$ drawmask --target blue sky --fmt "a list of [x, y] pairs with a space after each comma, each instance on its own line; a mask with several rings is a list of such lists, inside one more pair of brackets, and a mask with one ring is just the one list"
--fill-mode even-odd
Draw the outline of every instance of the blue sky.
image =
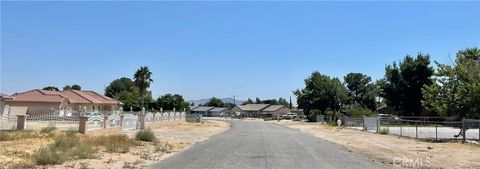
[[434, 60], [449, 64], [459, 49], [480, 46], [480, 2], [197, 2], [7, 2], [1, 1], [1, 48], [0, 91], [9, 94], [52, 85], [60, 87], [69, 84], [80, 84], [83, 88], [100, 92], [113, 80], [124, 76], [131, 77], [136, 69], [143, 65], [148, 65], [153, 73], [154, 82], [151, 88], [155, 97], [167, 93], [178, 93], [189, 99], [236, 96], [241, 99], [259, 97], [263, 99], [283, 97], [288, 98], [294, 89], [303, 88], [303, 79], [316, 70], [331, 76], [341, 77], [350, 72], [362, 72], [376, 79], [383, 77], [385, 65], [401, 59], [407, 54], [429, 53]]

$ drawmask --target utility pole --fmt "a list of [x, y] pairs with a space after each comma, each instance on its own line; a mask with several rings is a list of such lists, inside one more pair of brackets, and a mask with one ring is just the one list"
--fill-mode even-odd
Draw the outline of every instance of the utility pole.
[[236, 105], [236, 101], [235, 97], [237, 96], [233, 95], [233, 97], [234, 101], [233, 99], [234, 105]]

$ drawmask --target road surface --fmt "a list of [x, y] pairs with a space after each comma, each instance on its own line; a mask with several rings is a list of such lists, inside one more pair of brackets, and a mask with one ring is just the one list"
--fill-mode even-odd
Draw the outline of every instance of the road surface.
[[370, 169], [375, 168], [383, 168], [385, 167], [357, 154], [352, 153], [338, 145], [327, 141], [322, 140], [296, 130], [279, 125], [261, 121], [231, 120], [232, 125], [231, 129], [178, 154], [151, 166], [151, 168], [172, 169], [207, 169], [214, 168], [237, 169], [275, 169], [279, 168], [290, 169], [337, 168], [341, 169], [346, 168]]

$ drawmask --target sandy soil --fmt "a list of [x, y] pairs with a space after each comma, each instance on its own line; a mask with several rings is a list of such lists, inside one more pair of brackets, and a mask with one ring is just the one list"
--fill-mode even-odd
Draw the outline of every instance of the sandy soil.
[[[94, 159], [78, 160], [65, 162], [61, 165], [49, 166], [38, 166], [38, 168], [53, 168], [57, 169], [72, 168], [93, 168], [97, 169], [136, 168], [145, 168], [151, 164], [162, 160], [192, 146], [197, 143], [207, 139], [214, 135], [229, 129], [230, 124], [225, 122], [211, 120], [207, 120], [204, 124], [195, 124], [184, 122], [177, 122], [155, 126], [148, 126], [155, 134], [161, 145], [169, 148], [164, 152], [155, 150], [156, 146], [152, 143], [142, 142], [142, 146], [137, 146], [131, 147], [129, 152], [124, 154], [116, 153], [106, 153], [105, 150], [97, 150], [98, 158]], [[6, 141], [0, 142], [0, 164], [8, 164], [19, 160], [23, 157], [33, 153], [35, 150], [52, 142], [50, 138], [34, 138], [12, 141]], [[130, 137], [134, 137], [136, 131], [130, 131], [124, 132], [120, 129], [107, 129], [88, 133], [88, 135], [126, 134]]]
[[440, 143], [433, 143], [395, 136], [389, 135], [383, 135], [346, 128], [341, 129], [318, 123], [310, 123], [294, 121], [273, 121], [272, 122], [281, 124], [310, 134], [316, 137], [342, 145], [350, 151], [364, 155], [396, 168], [441, 168], [476, 169], [480, 168], [480, 146], [471, 144], [464, 144], [456, 142]]

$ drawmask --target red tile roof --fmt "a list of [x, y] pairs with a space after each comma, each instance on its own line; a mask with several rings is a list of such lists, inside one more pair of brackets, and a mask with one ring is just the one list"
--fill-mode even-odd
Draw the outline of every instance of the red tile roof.
[[37, 89], [33, 90], [21, 93], [16, 93], [12, 96], [15, 97], [11, 100], [6, 100], [9, 102], [44, 102], [59, 103], [63, 102], [65, 98], [63, 96], [60, 92], [54, 91], [50, 91], [44, 90]]
[[65, 100], [70, 103], [91, 104], [123, 104], [116, 100], [103, 95], [97, 93], [93, 91], [68, 90], [66, 90], [61, 92], [36, 89], [21, 93], [17, 93], [13, 95], [14, 99], [8, 101], [13, 102], [45, 102], [60, 103]]

